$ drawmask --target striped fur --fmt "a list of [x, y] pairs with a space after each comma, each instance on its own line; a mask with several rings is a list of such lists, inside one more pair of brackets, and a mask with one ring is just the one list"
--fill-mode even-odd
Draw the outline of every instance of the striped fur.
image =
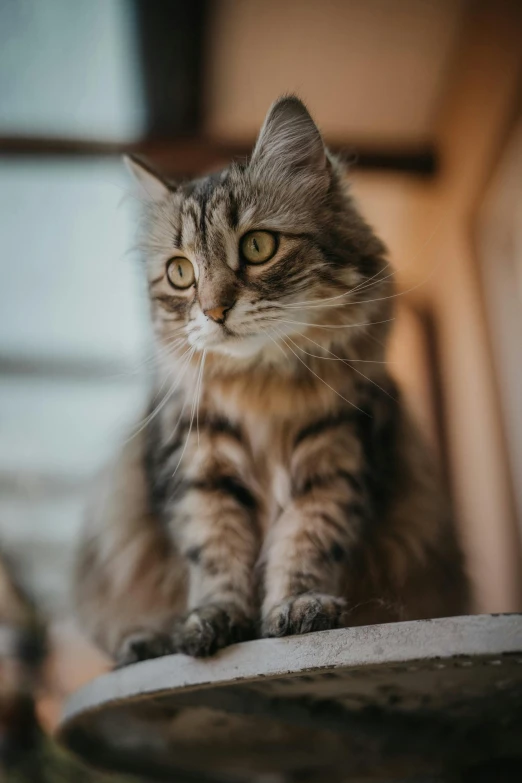
[[[465, 610], [466, 586], [459, 552], [435, 471], [383, 360], [393, 309], [393, 278], [383, 246], [357, 212], [349, 194], [342, 165], [326, 151], [317, 128], [300, 100], [291, 97], [278, 100], [268, 115], [250, 161], [193, 182], [170, 186], [135, 162], [131, 164], [147, 196], [142, 241], [157, 351], [157, 378], [149, 414], [107, 478], [88, 517], [79, 560], [77, 591], [81, 619], [99, 643], [122, 663], [175, 651], [204, 656], [223, 646], [255, 635], [278, 636], [373, 621], [440, 616]], [[239, 252], [241, 238], [251, 230], [268, 230], [278, 237], [275, 257], [260, 265], [247, 265]], [[196, 283], [186, 289], [174, 289], [167, 278], [168, 261], [177, 255], [191, 260]], [[225, 323], [218, 323], [204, 314], [228, 307]]]

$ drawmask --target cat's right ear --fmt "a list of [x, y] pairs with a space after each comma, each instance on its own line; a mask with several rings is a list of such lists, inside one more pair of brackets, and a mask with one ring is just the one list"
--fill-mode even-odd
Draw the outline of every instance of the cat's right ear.
[[124, 155], [123, 158], [126, 166], [139, 186], [141, 191], [149, 202], [154, 202], [163, 201], [170, 192], [169, 188], [165, 181], [140, 159], [133, 155]]
[[303, 102], [293, 94], [278, 99], [270, 109], [259, 134], [251, 159], [251, 164], [262, 169], [267, 168], [271, 170], [291, 169], [296, 173], [323, 175], [327, 172], [328, 164], [326, 150], [320, 132]]

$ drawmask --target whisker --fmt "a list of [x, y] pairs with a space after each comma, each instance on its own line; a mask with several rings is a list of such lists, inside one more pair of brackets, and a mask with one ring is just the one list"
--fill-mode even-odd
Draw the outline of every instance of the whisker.
[[[308, 309], [319, 309], [325, 307], [343, 307], [349, 305], [359, 305], [369, 303], [375, 301], [380, 301], [407, 293], [413, 289], [397, 292], [386, 297], [371, 299], [373, 300], [358, 299], [348, 302], [337, 302], [334, 304], [326, 304], [324, 303], [343, 298], [374, 287], [382, 283], [395, 275], [395, 271], [393, 271], [383, 277], [375, 280], [376, 275], [374, 275], [365, 282], [338, 295], [322, 299], [310, 300], [309, 303], [305, 303]], [[285, 306], [285, 309], [300, 309], [300, 304], [293, 303]], [[375, 274], [380, 274], [387, 269], [384, 268]], [[426, 279], [421, 284], [428, 281]]]
[[[346, 360], [337, 356], [331, 351], [325, 348], [315, 341], [305, 335], [301, 335], [316, 345], [331, 354], [333, 358], [345, 364], [356, 373], [375, 386], [387, 396], [391, 399], [397, 402], [396, 398], [372, 379], [367, 376], [356, 368], [351, 366], [351, 360]], [[287, 336], [288, 339], [295, 345], [297, 349], [303, 351], [306, 355], [314, 356], [297, 345], [291, 337]], [[322, 358], [326, 359], [330, 357], [315, 357], [318, 358]]]
[[[158, 355], [163, 356], [170, 356], [175, 355], [175, 349], [185, 342], [185, 338], [181, 337], [175, 340], [164, 343], [164, 347], [154, 344], [151, 349], [146, 355], [140, 357], [138, 361], [131, 366], [127, 370], [117, 373], [112, 373], [103, 377], [107, 380], [113, 380], [121, 378], [127, 378], [131, 376], [136, 376], [141, 375], [143, 371], [149, 371], [149, 366], [157, 364]], [[174, 351], [170, 350], [172, 347]]]
[[157, 366], [159, 362], [164, 363], [168, 362], [172, 358], [180, 359], [184, 354], [177, 356], [177, 351], [186, 344], [185, 338], [178, 338], [178, 340], [170, 341], [161, 346], [157, 344], [152, 354], [148, 357], [147, 362], [149, 364], [153, 364]]
[[374, 322], [361, 322], [353, 324], [328, 325], [311, 323], [290, 320], [276, 319], [265, 319], [270, 320], [280, 323], [301, 325], [302, 326], [330, 329], [339, 329], [352, 328], [375, 325], [386, 323], [396, 320], [393, 316], [392, 318], [382, 320]]
[[[298, 355], [288, 344], [281, 333], [278, 334], [280, 338], [286, 346], [307, 369], [319, 380], [338, 396], [342, 399], [349, 405], [364, 415], [369, 416], [369, 414], [364, 411], [352, 402], [339, 393], [336, 389], [329, 384], [310, 368]], [[275, 342], [268, 333], [266, 334]]]
[[204, 368], [206, 356], [206, 349], [204, 349], [203, 354], [199, 379], [199, 387], [197, 393], [197, 408], [196, 417], [197, 433], [198, 449], [200, 444], [199, 419], [199, 408], [200, 398], [203, 382], [203, 378]]
[[[191, 408], [191, 416], [189, 426], [189, 428], [182, 451], [177, 464], [172, 475], [173, 478], [176, 474], [182, 461], [185, 452], [189, 441], [193, 425], [196, 407], [197, 398], [195, 396]], [[198, 381], [202, 363], [203, 363], [203, 355], [202, 355], [198, 369], [197, 380], [196, 378], [195, 390], [197, 387]]]
[[[332, 299], [348, 296], [358, 290], [362, 290], [367, 287], [373, 287], [365, 285], [392, 264], [388, 261], [385, 266], [370, 278], [354, 288], [335, 297], [330, 297], [323, 300], [314, 300], [310, 302], [311, 305], [319, 305], [323, 302], [332, 301]], [[409, 293], [423, 285], [430, 279], [443, 262], [442, 256], [425, 278], [413, 287], [381, 299], [367, 300], [365, 301], [380, 301]], [[409, 264], [410, 267], [415, 264], [419, 256], [431, 242], [438, 231], [444, 219], [443, 215], [439, 220], [419, 251]], [[375, 284], [382, 282], [389, 277], [393, 276], [393, 271], [381, 280], [376, 280]], [[292, 303], [296, 307], [308, 303]]]
[[[153, 400], [154, 402], [158, 397], [159, 395], [163, 390], [167, 382], [169, 376], [169, 372], [165, 373], [165, 377], [161, 385], [158, 390], [154, 393]], [[165, 354], [168, 358], [174, 354], [170, 351]]]
[[[374, 360], [354, 358], [346, 359], [337, 356], [321, 344], [316, 342], [303, 332], [304, 333], [299, 333], [299, 337], [303, 337], [329, 353], [333, 355], [329, 356], [324, 356], [311, 353], [302, 348], [295, 343], [296, 347], [311, 357], [327, 361], [340, 361], [351, 366], [352, 363], [358, 363], [379, 364], [388, 366], [395, 363], [384, 360]], [[286, 336], [290, 339], [289, 335]]]
[[137, 430], [123, 442], [123, 446], [127, 444], [147, 427], [150, 422], [164, 407], [169, 399], [171, 399], [181, 382], [192, 357], [196, 349], [194, 348], [189, 348], [181, 358], [186, 357], [183, 363], [182, 372], [177, 377], [176, 381], [165, 395], [161, 402], [156, 407], [142, 422]]
[[286, 308], [299, 308], [302, 306], [323, 306], [322, 303], [335, 300], [352, 294], [377, 284], [394, 275], [394, 271], [393, 271], [380, 280], [376, 280], [372, 283], [370, 282], [379, 275], [386, 271], [389, 266], [391, 266], [390, 262], [386, 262], [385, 266], [369, 278], [362, 281], [356, 286], [340, 294], [322, 299], [316, 299], [299, 302], [293, 302], [288, 305], [285, 305]]

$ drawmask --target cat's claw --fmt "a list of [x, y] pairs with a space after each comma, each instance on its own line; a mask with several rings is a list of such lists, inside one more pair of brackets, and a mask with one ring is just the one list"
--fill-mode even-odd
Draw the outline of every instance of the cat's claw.
[[205, 657], [211, 655], [223, 647], [254, 638], [254, 624], [246, 618], [234, 607], [229, 607], [215, 604], [211, 604], [191, 611], [187, 616], [177, 622], [171, 636], [172, 641], [175, 651], [195, 657]]
[[143, 630], [134, 632], [125, 637], [122, 642], [116, 655], [116, 668], [121, 668], [137, 662], [160, 657], [174, 653], [174, 647], [171, 639], [169, 635], [149, 630]]
[[346, 602], [342, 599], [329, 595], [317, 593], [308, 593], [291, 597], [274, 607], [263, 620], [262, 627], [262, 636], [267, 637], [280, 637], [290, 635], [302, 634], [315, 631], [326, 630], [342, 627], [346, 624], [347, 616]]

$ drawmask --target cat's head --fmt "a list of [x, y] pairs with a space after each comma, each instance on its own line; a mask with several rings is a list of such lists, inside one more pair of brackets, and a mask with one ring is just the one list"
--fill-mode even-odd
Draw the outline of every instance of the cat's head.
[[268, 113], [249, 162], [234, 163], [219, 173], [177, 185], [169, 184], [135, 159], [128, 164], [140, 183], [146, 201], [143, 242], [155, 334], [164, 347], [178, 354], [182, 347], [228, 355], [239, 361], [258, 361], [282, 339], [295, 346], [305, 333], [314, 334], [321, 346], [350, 339], [386, 314], [382, 305], [370, 305], [389, 291], [391, 276], [383, 259], [383, 246], [357, 212], [347, 192], [344, 168], [326, 149], [320, 134], [302, 101], [292, 96], [277, 100]]

